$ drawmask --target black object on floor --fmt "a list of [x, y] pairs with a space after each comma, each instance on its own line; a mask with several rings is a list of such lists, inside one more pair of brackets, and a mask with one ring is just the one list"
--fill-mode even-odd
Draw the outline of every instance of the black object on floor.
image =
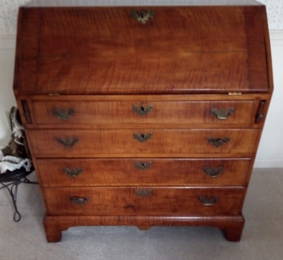
[[19, 222], [22, 218], [21, 214], [18, 209], [17, 204], [17, 199], [18, 185], [22, 183], [31, 184], [38, 184], [38, 182], [31, 181], [26, 177], [34, 170], [33, 167], [30, 171], [26, 171], [24, 168], [20, 168], [13, 171], [8, 171], [4, 173], [0, 174], [0, 190], [2, 189], [6, 189], [9, 193], [11, 197], [12, 202], [14, 209], [13, 219], [15, 222]]

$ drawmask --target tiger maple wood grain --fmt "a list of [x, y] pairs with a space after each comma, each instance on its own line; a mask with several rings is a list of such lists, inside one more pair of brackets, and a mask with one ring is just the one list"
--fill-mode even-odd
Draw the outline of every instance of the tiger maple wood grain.
[[[242, 207], [273, 88], [270, 48], [265, 7], [260, 5], [250, 6], [106, 7], [21, 8], [19, 14], [14, 89], [36, 171], [40, 182], [47, 211], [44, 221], [47, 240], [54, 243], [60, 240], [62, 231], [72, 226], [89, 225], [134, 225], [143, 230], [158, 225], [213, 226], [223, 230], [226, 240], [239, 242], [244, 225]], [[138, 22], [131, 14], [133, 9], [154, 11], [154, 17], [144, 24]], [[211, 112], [216, 109], [234, 111], [218, 118]], [[211, 137], [223, 143], [217, 147], [212, 144]], [[138, 139], [142, 140], [147, 135], [147, 140], [141, 143]], [[210, 175], [204, 169], [210, 168]]]
[[20, 36], [18, 42], [15, 89], [17, 94], [31, 93], [38, 94], [58, 93], [65, 94], [96, 94], [187, 93], [220, 93], [232, 91], [255, 92], [265, 92], [269, 91], [267, 72], [265, 41], [265, 31], [261, 25], [264, 21], [265, 10], [262, 6], [244, 7], [246, 6], [230, 7], [213, 6], [215, 7], [149, 7], [156, 14], [147, 24], [139, 24], [131, 15], [131, 11], [136, 7], [108, 8], [76, 8], [72, 7], [58, 8], [20, 8], [19, 24]]

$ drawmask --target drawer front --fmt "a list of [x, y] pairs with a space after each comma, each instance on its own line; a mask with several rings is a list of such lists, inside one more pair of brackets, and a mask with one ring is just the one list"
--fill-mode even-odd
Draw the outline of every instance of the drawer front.
[[249, 172], [251, 161], [250, 159], [224, 159], [220, 160], [212, 159], [169, 159], [139, 158], [129, 159], [74, 159], [70, 160], [66, 159], [38, 159], [36, 162], [42, 185], [47, 187], [76, 186], [127, 185], [205, 185], [246, 185], [249, 177]]
[[255, 153], [259, 130], [249, 129], [217, 130], [208, 130], [168, 129], [132, 129], [118, 130], [29, 130], [28, 134], [30, 142], [36, 157], [183, 157], [223, 157], [234, 157], [248, 157]]
[[48, 215], [134, 215], [200, 215], [204, 216], [225, 215], [236, 215], [240, 214], [245, 191], [245, 188], [217, 188], [213, 189], [197, 188], [172, 188], [166, 187], [150, 188], [116, 187], [110, 188], [99, 187], [95, 188], [48, 188], [44, 189], [45, 196], [47, 204]]
[[94, 126], [107, 125], [107, 127], [116, 125], [143, 124], [171, 124], [184, 126], [185, 125], [190, 128], [194, 126], [218, 127], [225, 126], [249, 126], [253, 125], [255, 118], [255, 112], [257, 105], [257, 101], [161, 101], [145, 101], [132, 99], [134, 100], [122, 101], [36, 101], [32, 102], [32, 113], [36, 124], [41, 125], [57, 125], [64, 127], [76, 127], [79, 125], [89, 125]]

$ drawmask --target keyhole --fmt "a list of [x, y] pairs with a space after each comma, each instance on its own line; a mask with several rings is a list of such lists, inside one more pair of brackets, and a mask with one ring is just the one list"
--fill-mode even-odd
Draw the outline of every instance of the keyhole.
[[144, 133], [143, 135], [142, 133], [141, 136], [144, 140], [145, 136]]
[[142, 110], [144, 113], [145, 109], [142, 105], [140, 108], [141, 108], [141, 112]]

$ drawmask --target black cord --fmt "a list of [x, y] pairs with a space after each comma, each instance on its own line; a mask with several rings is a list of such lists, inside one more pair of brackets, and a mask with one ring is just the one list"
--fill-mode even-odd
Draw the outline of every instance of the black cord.
[[22, 218], [21, 214], [18, 209], [17, 204], [17, 199], [18, 187], [19, 183], [15, 182], [7, 184], [1, 183], [2, 187], [0, 189], [6, 189], [10, 195], [12, 202], [13, 208], [14, 206], [14, 211], [13, 218], [14, 222], [19, 222]]
[[29, 184], [38, 184], [38, 182], [30, 181], [26, 176], [32, 172], [33, 171], [28, 172], [21, 170], [16, 170], [16, 171], [3, 174], [0, 175], [0, 183], [1, 185], [0, 190], [5, 189], [7, 190], [11, 198], [14, 211], [13, 218], [14, 222], [19, 222], [22, 218], [22, 216], [18, 209], [17, 205], [18, 185], [22, 183]]
[[18, 209], [17, 205], [17, 201], [18, 187], [19, 183], [15, 183], [13, 184], [12, 184], [10, 189], [8, 189], [11, 197], [12, 198], [13, 208], [14, 206], [14, 211], [13, 218], [14, 222], [19, 222], [22, 218], [22, 216]]

